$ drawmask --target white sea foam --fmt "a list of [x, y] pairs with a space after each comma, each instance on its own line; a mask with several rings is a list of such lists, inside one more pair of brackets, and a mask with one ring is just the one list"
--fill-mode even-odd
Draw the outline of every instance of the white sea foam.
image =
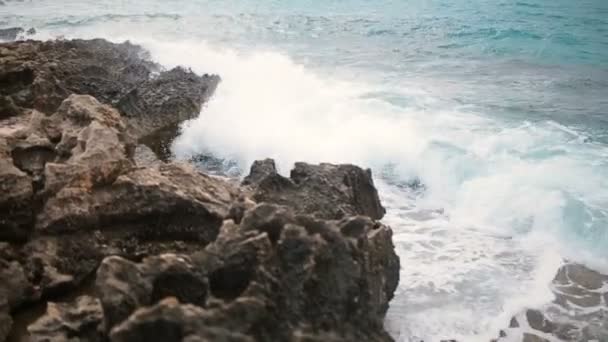
[[[424, 90], [430, 86], [410, 80], [387, 84], [339, 79], [323, 74], [322, 70], [300, 65], [283, 53], [258, 49], [237, 51], [195, 40], [166, 41], [140, 33], [132, 33], [127, 37], [149, 48], [155, 60], [168, 67], [186, 65], [198, 73], [212, 72], [221, 75], [222, 81], [215, 95], [198, 118], [187, 123], [173, 148], [179, 158], [202, 152], [236, 161], [243, 170], [256, 158], [275, 157], [282, 172], [286, 174], [294, 161], [325, 162], [350, 162], [373, 168], [383, 201], [388, 210], [385, 221], [394, 228], [396, 247], [401, 259], [401, 282], [387, 319], [387, 327], [401, 341], [435, 341], [441, 338], [459, 338], [464, 341], [486, 341], [507, 325], [510, 317], [524, 307], [537, 305], [552, 299], [548, 285], [563, 257], [585, 262], [597, 268], [607, 265], [608, 256], [603, 248], [608, 242], [606, 228], [608, 199], [604, 148], [577, 138], [575, 130], [550, 122], [510, 124], [457, 107], [445, 107]], [[417, 98], [415, 103], [396, 105], [376, 94], [386, 93], [387, 89], [394, 94]], [[108, 36], [108, 31], [97, 28], [79, 34], [89, 37], [101, 36], [121, 41], [125, 36]], [[424, 191], [414, 191], [405, 185], [418, 178], [425, 187]]]

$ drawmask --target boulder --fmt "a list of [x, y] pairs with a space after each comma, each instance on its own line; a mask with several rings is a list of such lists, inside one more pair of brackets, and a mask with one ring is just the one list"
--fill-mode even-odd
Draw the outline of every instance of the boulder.
[[219, 80], [218, 76], [199, 76], [188, 70], [180, 68], [165, 71], [150, 61], [147, 52], [140, 47], [127, 42], [120, 44], [111, 43], [102, 39], [86, 40], [28, 41], [0, 44], [0, 117], [14, 115], [24, 110], [33, 108], [48, 114], [54, 113], [62, 102], [71, 94], [91, 95], [103, 103], [117, 107], [127, 119], [132, 130], [138, 138], [151, 134], [155, 131], [193, 117], [199, 114], [202, 105], [214, 91]]
[[313, 214], [319, 218], [330, 219], [340, 219], [347, 216], [356, 215], [364, 215], [374, 219], [380, 219], [384, 216], [385, 210], [382, 206], [372, 179], [371, 170], [365, 170], [353, 165], [340, 165], [326, 164], [314, 165], [303, 163], [296, 163], [289, 179], [278, 174], [273, 160], [268, 159], [261, 161], [256, 161], [252, 166], [249, 175], [244, 178], [243, 184], [251, 188], [251, 197], [258, 202], [269, 202], [289, 206], [299, 213]]
[[[215, 327], [208, 322], [213, 320], [213, 313], [208, 313], [203, 309], [194, 305], [180, 304], [175, 298], [168, 298], [153, 306], [140, 309], [127, 320], [113, 329], [110, 335], [110, 342], [146, 342], [151, 341], [180, 342], [184, 341], [193, 342], [197, 341], [240, 342], [254, 342], [252, 338], [240, 332], [243, 328], [232, 330]], [[242, 320], [241, 316], [233, 316], [234, 321]]]
[[167, 297], [175, 297], [185, 303], [191, 303], [204, 306], [207, 294], [207, 279], [200, 269], [195, 268], [187, 255], [164, 254], [159, 256], [147, 258], [140, 265], [116, 256], [104, 259], [97, 273], [96, 284], [105, 315], [105, 326], [108, 331], [117, 324], [125, 320], [137, 308], [155, 303]]
[[100, 328], [103, 316], [101, 306], [98, 299], [88, 296], [83, 296], [76, 298], [72, 303], [48, 303], [46, 313], [27, 328], [29, 342], [64, 341], [99, 342], [104, 341]]
[[[365, 217], [355, 217], [338, 221], [328, 221], [305, 215], [297, 215], [289, 208], [271, 204], [260, 204], [246, 211], [240, 226], [230, 219], [225, 221], [216, 240], [202, 251], [189, 255], [169, 255], [146, 259], [138, 264], [114, 257], [104, 260], [97, 277], [97, 285], [106, 314], [106, 328], [111, 329], [111, 339], [118, 341], [143, 341], [150, 338], [150, 333], [161, 326], [172, 334], [167, 340], [194, 335], [206, 339], [210, 330], [222, 335], [226, 332], [238, 333], [238, 338], [252, 338], [259, 341], [323, 340], [321, 336], [334, 336], [336, 341], [364, 340], [369, 341], [392, 341], [383, 328], [383, 318], [398, 281], [399, 261], [393, 250], [390, 229]], [[175, 298], [171, 305], [163, 302], [163, 298]], [[151, 322], [167, 322], [159, 326], [150, 326]], [[204, 329], [198, 325], [204, 321]], [[132, 312], [131, 316], [125, 320], [127, 314]]]
[[131, 129], [138, 136], [143, 137], [164, 128], [198, 116], [201, 109], [201, 104], [211, 96], [219, 82], [219, 77], [206, 75], [200, 77], [188, 70], [179, 67], [162, 73], [158, 76], [140, 84], [123, 97], [117, 104], [117, 108], [121, 111], [132, 125]]

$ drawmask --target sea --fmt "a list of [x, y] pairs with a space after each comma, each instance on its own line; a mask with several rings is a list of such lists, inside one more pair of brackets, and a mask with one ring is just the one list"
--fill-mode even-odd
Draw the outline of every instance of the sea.
[[223, 174], [241, 178], [255, 159], [274, 157], [281, 173], [288, 175], [294, 161], [349, 163], [371, 168], [387, 213], [382, 221], [393, 228], [395, 248], [401, 260], [400, 283], [386, 318], [386, 328], [398, 342], [435, 342], [444, 339], [488, 342], [521, 309], [540, 306], [554, 299], [549, 284], [564, 261], [579, 263], [608, 274], [608, 0], [145, 0], [139, 1], [117, 0], [6, 0], [0, 7], [0, 27], [18, 26], [37, 29], [33, 39], [104, 38], [117, 42], [129, 40], [147, 48], [152, 59], [167, 69], [181, 64], [200, 74], [213, 73], [223, 78], [217, 90], [197, 118], [183, 124], [171, 150], [177, 160], [199, 155], [211, 156]]

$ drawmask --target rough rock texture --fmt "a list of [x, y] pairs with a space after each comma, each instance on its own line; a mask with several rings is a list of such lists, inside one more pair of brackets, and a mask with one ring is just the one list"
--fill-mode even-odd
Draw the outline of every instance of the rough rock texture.
[[0, 118], [17, 115], [25, 109], [32, 108], [47, 114], [55, 113], [61, 102], [71, 94], [86, 94], [94, 97], [103, 103], [116, 106], [126, 118], [136, 136], [141, 137], [167, 126], [198, 115], [202, 104], [213, 92], [219, 80], [217, 76], [198, 76], [190, 71], [180, 68], [162, 72], [159, 67], [148, 60], [146, 52], [138, 46], [129, 43], [115, 44], [100, 39], [92, 40], [49, 41], [45, 42], [30, 41], [9, 43], [0, 45]]
[[103, 341], [103, 336], [99, 328], [103, 318], [101, 306], [98, 300], [89, 296], [80, 296], [72, 303], [48, 303], [45, 315], [40, 318], [28, 327], [29, 337], [29, 342], [66, 341], [76, 341], [99, 342]]
[[[234, 180], [206, 175], [189, 164], [159, 161], [148, 147], [137, 145], [136, 138], [159, 128], [168, 121], [180, 122], [197, 110], [215, 81], [178, 68], [150, 78], [154, 65], [141, 58], [142, 49], [127, 43], [119, 45], [98, 41], [20, 42], [0, 45], [0, 297], [0, 341], [28, 338], [34, 341], [391, 341], [381, 324], [398, 282], [399, 261], [393, 249], [391, 229], [376, 221], [384, 214], [369, 172], [352, 165], [296, 165], [290, 180], [276, 174], [273, 161], [256, 162], [243, 188]], [[23, 312], [46, 303], [46, 312], [24, 331]]]
[[375, 219], [380, 219], [384, 216], [385, 210], [381, 204], [371, 176], [371, 170], [364, 170], [352, 165], [335, 165], [329, 164], [313, 165], [302, 163], [296, 163], [295, 167], [291, 172], [290, 178], [286, 178], [278, 174], [273, 160], [268, 159], [261, 161], [257, 161], [252, 165], [250, 173], [244, 180], [243, 184], [252, 187], [252, 198], [259, 202], [270, 202], [290, 206], [298, 212], [313, 213], [319, 218], [332, 219], [339, 219], [351, 215], [365, 215]]
[[[322, 221], [309, 216], [297, 216], [288, 208], [270, 204], [260, 204], [246, 212], [240, 226], [228, 219], [224, 224], [217, 239], [202, 251], [189, 255], [165, 255], [145, 259], [140, 265], [118, 257], [106, 258], [98, 270], [97, 283], [105, 315], [105, 327], [111, 331], [112, 341], [145, 340], [153, 333], [147, 329], [151, 322], [166, 318], [166, 330], [172, 331], [165, 341], [180, 341], [191, 333], [204, 336], [212, 330], [218, 340], [291, 341], [304, 332], [313, 336], [319, 332], [332, 332], [341, 341], [365, 340], [370, 341], [389, 341], [389, 337], [382, 327], [382, 320], [397, 284], [399, 262], [393, 251], [390, 229], [365, 217], [354, 217], [340, 221]], [[152, 305], [167, 297], [177, 298], [171, 306], [162, 303], [151, 309], [136, 311], [138, 307]], [[191, 315], [198, 316], [192, 323], [182, 317]]]
[[556, 338], [562, 341], [601, 341], [608, 340], [608, 293], [608, 277], [579, 264], [565, 263], [559, 270], [551, 285], [555, 298], [553, 302], [541, 308], [535, 309], [528, 309], [514, 317], [511, 321], [510, 328], [505, 330], [507, 337], [519, 336], [524, 341], [548, 341]]

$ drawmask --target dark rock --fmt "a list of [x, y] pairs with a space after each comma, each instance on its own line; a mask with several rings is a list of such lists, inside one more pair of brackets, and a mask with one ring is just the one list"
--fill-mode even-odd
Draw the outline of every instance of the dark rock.
[[518, 328], [520, 326], [519, 323], [515, 317], [511, 318], [509, 326], [511, 328]]
[[[240, 226], [229, 220], [225, 221], [216, 240], [202, 251], [191, 255], [167, 255], [146, 259], [138, 265], [113, 256], [105, 260], [98, 273], [97, 284], [106, 316], [106, 328], [112, 328], [111, 339], [118, 341], [146, 341], [157, 327], [149, 324], [153, 321], [162, 322], [163, 330], [172, 332], [170, 336], [162, 335], [166, 340], [194, 335], [204, 338], [209, 331], [220, 333], [229, 332], [257, 340], [287, 341], [294, 340], [322, 340], [320, 336], [335, 336], [335, 341], [392, 341], [384, 330], [382, 322], [398, 280], [399, 263], [393, 249], [390, 229], [370, 220], [320, 221], [312, 217], [296, 216], [288, 208], [270, 204], [260, 204], [246, 212]], [[195, 304], [196, 306], [178, 304], [178, 300], [163, 303], [166, 297], [178, 298], [179, 302]], [[359, 221], [356, 235], [347, 227]], [[155, 305], [145, 310], [136, 308]], [[132, 312], [131, 316], [125, 322], [125, 316]]]
[[526, 314], [527, 320], [531, 328], [547, 333], [552, 333], [555, 329], [555, 325], [551, 321], [547, 320], [541, 312], [537, 310], [527, 310]]
[[97, 271], [96, 286], [103, 309], [104, 315], [104, 322], [105, 328], [109, 331], [112, 327], [126, 319], [136, 308], [150, 304], [150, 295], [152, 291], [151, 284], [144, 279], [143, 273], [135, 263], [129, 261], [119, 257], [109, 257], [104, 260]]
[[252, 198], [259, 202], [269, 202], [289, 206], [299, 213], [313, 214], [319, 218], [332, 219], [339, 219], [352, 215], [366, 215], [373, 219], [381, 219], [386, 211], [381, 205], [372, 179], [370, 170], [364, 170], [353, 165], [334, 165], [330, 164], [312, 165], [297, 162], [289, 179], [278, 174], [272, 160], [265, 160], [254, 163], [248, 176], [244, 180], [243, 184], [252, 187]]
[[23, 241], [26, 237], [33, 223], [33, 210], [32, 206], [33, 188], [32, 179], [24, 172], [17, 168], [10, 153], [10, 149], [5, 139], [0, 134], [0, 212], [3, 212], [0, 216], [0, 241]]
[[[11, 311], [17, 317], [32, 304], [39, 304], [81, 291], [99, 298], [83, 297], [68, 304], [49, 304], [47, 314], [28, 328], [35, 341], [174, 341], [392, 341], [382, 323], [399, 279], [399, 261], [393, 247], [391, 229], [377, 221], [384, 213], [369, 172], [352, 165], [312, 165], [297, 163], [290, 178], [279, 176], [271, 160], [255, 164], [243, 190], [235, 181], [203, 174], [189, 164], [156, 161], [150, 150], [135, 144], [138, 137], [194, 116], [219, 80], [212, 76], [200, 77], [180, 68], [150, 78], [156, 66], [147, 60], [140, 48], [131, 44], [76, 40], [72, 41], [1, 43], [0, 48], [0, 94], [12, 111], [0, 119], [0, 242], [0, 269], [0, 340], [6, 337], [12, 325]], [[95, 292], [87, 288], [95, 275]], [[18, 319], [16, 331], [27, 324]]]
[[19, 107], [15, 105], [12, 98], [7, 96], [0, 96], [0, 120], [3, 119], [21, 114], [23, 112], [22, 111]]
[[533, 334], [528, 333], [524, 333], [522, 342], [551, 342], [548, 340]]
[[22, 267], [19, 263], [15, 261], [9, 262], [4, 260], [0, 260], [0, 302], [2, 298], [4, 298], [9, 308], [13, 309], [19, 306], [26, 300], [30, 286], [30, 285]]
[[28, 327], [29, 338], [29, 342], [65, 341], [100, 342], [104, 340], [99, 327], [103, 318], [102, 309], [98, 299], [87, 296], [80, 296], [72, 303], [48, 303], [47, 306], [46, 314], [40, 318]]
[[132, 124], [132, 130], [139, 136], [144, 136], [163, 128], [198, 116], [203, 102], [207, 100], [214, 91], [219, 81], [219, 77], [206, 75], [199, 77], [190, 71], [180, 68], [176, 68], [167, 72], [162, 73], [157, 77], [142, 83], [130, 92], [117, 103], [117, 107]]
[[[191, 341], [251, 342], [255, 341], [238, 330], [244, 330], [243, 326], [234, 330], [214, 327], [209, 321], [213, 321], [212, 314], [207, 313], [204, 309], [193, 305], [183, 305], [173, 298], [168, 298], [152, 307], [138, 310], [126, 321], [112, 330], [110, 337], [111, 342], [142, 342], [155, 341], [174, 342]], [[243, 321], [243, 317], [233, 316], [234, 321]]]
[[37, 33], [36, 29], [35, 28], [31, 28], [27, 30], [26, 33], [28, 35], [33, 35]]
[[[605, 288], [608, 283], [608, 276], [590, 269], [582, 265], [566, 262], [557, 272], [551, 287], [555, 297], [554, 301], [538, 309], [529, 309], [525, 311], [525, 317], [531, 328], [540, 331], [561, 341], [580, 341], [595, 340], [602, 341], [608, 339], [608, 324], [606, 318], [606, 304], [608, 300]], [[544, 341], [545, 339], [532, 334], [528, 334], [527, 341]], [[510, 327], [519, 327], [517, 319], [513, 316]], [[516, 317], [524, 316], [521, 314]]]
[[603, 275], [584, 266], [579, 264], [567, 264], [565, 267], [567, 275], [570, 281], [583, 287], [590, 290], [595, 290], [601, 288], [604, 281], [608, 282], [608, 276]]
[[13, 28], [0, 29], [0, 40], [9, 41], [13, 41], [17, 39], [18, 35], [24, 32], [24, 29], [20, 27], [11, 27]]
[[169, 254], [164, 254], [157, 257], [146, 258], [140, 265], [118, 257], [110, 257], [104, 260], [98, 271], [96, 285], [103, 306], [106, 319], [105, 325], [108, 330], [128, 317], [136, 308], [155, 303], [167, 297], [175, 297], [185, 303], [190, 303], [204, 306], [208, 290], [206, 275], [194, 267], [188, 256]]
[[9, 335], [11, 331], [13, 323], [12, 318], [9, 312], [8, 305], [6, 304], [6, 300], [0, 297], [0, 340], [4, 342]]
[[[219, 80], [217, 76], [198, 76], [189, 71], [179, 68], [161, 72], [159, 66], [149, 61], [147, 53], [140, 47], [127, 42], [120, 44], [111, 43], [101, 39], [92, 40], [63, 40], [43, 42], [31, 41], [8, 43], [0, 45], [0, 108], [6, 108], [0, 118], [20, 110], [33, 108], [48, 114], [54, 113], [63, 100], [71, 94], [84, 94], [93, 96], [103, 103], [116, 106], [128, 120], [133, 133], [140, 137], [151, 134], [155, 131], [193, 117], [199, 114], [202, 104], [213, 92]], [[158, 76], [151, 76], [159, 71]]]

